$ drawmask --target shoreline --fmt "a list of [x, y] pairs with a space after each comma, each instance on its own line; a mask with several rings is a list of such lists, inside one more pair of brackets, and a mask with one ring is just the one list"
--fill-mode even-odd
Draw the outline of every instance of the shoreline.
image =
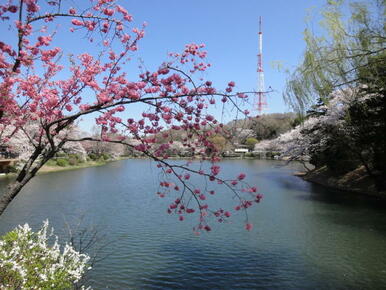
[[105, 165], [109, 163], [118, 161], [130, 159], [130, 157], [118, 157], [120, 158], [103, 161], [87, 161], [79, 165], [71, 166], [67, 166], [63, 167], [59, 166], [51, 166], [45, 165], [39, 170], [37, 174], [56, 172], [81, 169], [92, 167], [97, 167]]
[[[73, 170], [94, 167], [102, 166], [112, 162], [131, 159], [149, 159], [148, 157], [140, 156], [123, 156], [116, 159], [109, 160], [105, 161], [87, 161], [78, 165], [72, 166], [71, 165], [62, 167], [60, 166], [53, 166], [45, 165], [38, 171], [36, 175], [44, 174], [53, 172], [57, 172]], [[235, 157], [223, 157], [223, 160], [258, 160], [263, 159], [258, 157], [242, 156]], [[184, 157], [170, 157], [169, 160], [200, 160], [200, 158]], [[5, 178], [11, 178], [17, 175], [16, 173], [0, 173], [0, 179]], [[264, 160], [277, 160], [275, 159], [268, 159], [264, 158]]]
[[[72, 165], [62, 167], [60, 166], [53, 166], [45, 165], [38, 171], [36, 175], [44, 174], [53, 172], [57, 172], [74, 170], [86, 168], [97, 167], [105, 165], [111, 162], [119, 161], [129, 159], [131, 159], [127, 157], [121, 157], [113, 160], [101, 161], [87, 161], [78, 165], [70, 166]], [[1, 175], [0, 173], [0, 178], [8, 178], [16, 176], [16, 173], [2, 173]]]
[[373, 181], [366, 173], [364, 168], [360, 167], [353, 171], [340, 176], [335, 175], [330, 172], [324, 167], [308, 172], [294, 172], [293, 175], [303, 179], [303, 180], [329, 188], [343, 191], [353, 193], [353, 194], [379, 198], [386, 201], [386, 192], [381, 192], [375, 189], [375, 185]]
[[[65, 167], [58, 166], [54, 166], [44, 165], [37, 173], [37, 175], [55, 172], [74, 170], [93, 167], [97, 167], [105, 165], [111, 162], [126, 160], [131, 159], [148, 159], [148, 157], [136, 156], [137, 157], [131, 156], [124, 157], [119, 157], [116, 159], [104, 161], [87, 161], [78, 165], [70, 166], [72, 165], [64, 166]], [[241, 156], [235, 157], [223, 157], [223, 160], [259, 160], [262, 159], [257, 157]], [[170, 157], [169, 160], [200, 160], [200, 158], [182, 157]], [[0, 178], [8, 178], [16, 176], [16, 173], [1, 173]], [[276, 160], [274, 159], [263, 159], [266, 160]]]

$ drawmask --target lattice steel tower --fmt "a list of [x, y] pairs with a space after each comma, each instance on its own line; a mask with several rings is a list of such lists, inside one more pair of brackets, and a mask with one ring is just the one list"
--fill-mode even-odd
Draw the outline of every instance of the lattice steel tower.
[[262, 18], [260, 15], [259, 20], [259, 40], [258, 61], [258, 70], [257, 68], [258, 75], [258, 87], [257, 94], [258, 98], [257, 109], [259, 114], [261, 114], [266, 108], [267, 110], [267, 104], [266, 97], [264, 80], [263, 59], [263, 54], [262, 50], [263, 42], [262, 36], [263, 38], [262, 27]]

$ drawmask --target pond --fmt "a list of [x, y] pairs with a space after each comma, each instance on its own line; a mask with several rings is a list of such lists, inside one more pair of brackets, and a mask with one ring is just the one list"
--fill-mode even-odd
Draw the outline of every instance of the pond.
[[[227, 223], [211, 223], [212, 231], [198, 236], [193, 234], [192, 228], [197, 222], [197, 217], [193, 215], [180, 222], [177, 216], [166, 214], [169, 198], [160, 199], [156, 194], [160, 179], [154, 163], [148, 160], [126, 160], [107, 164], [103, 166], [76, 170], [42, 174], [33, 179], [12, 203], [0, 219], [0, 235], [20, 224], [28, 223], [35, 229], [41, 225], [43, 220], [48, 219], [59, 236], [65, 235], [67, 225], [74, 229], [79, 223], [84, 227], [96, 229], [100, 237], [98, 243], [104, 247], [98, 251], [99, 260], [88, 275], [87, 283], [95, 289], [322, 289], [378, 289], [386, 287], [386, 204], [377, 200], [328, 189], [308, 183], [291, 174], [298, 169], [296, 164], [286, 166], [279, 161], [257, 160], [230, 160], [221, 162], [222, 173], [226, 176], [235, 176], [241, 172], [246, 173], [248, 182], [257, 186], [264, 197], [260, 204], [252, 207], [248, 212], [249, 221], [255, 226], [250, 233], [244, 229], [245, 216], [243, 212], [236, 212]], [[235, 202], [230, 193], [217, 187], [218, 192], [211, 201], [222, 207], [233, 209]], [[0, 181], [0, 189], [4, 189], [9, 180], [3, 177]]]

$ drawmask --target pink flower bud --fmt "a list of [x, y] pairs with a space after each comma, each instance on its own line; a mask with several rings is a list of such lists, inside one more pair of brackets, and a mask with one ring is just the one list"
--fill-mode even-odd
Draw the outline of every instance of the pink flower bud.
[[211, 232], [211, 230], [210, 226], [206, 225], [204, 228], [205, 230], [209, 232], [210, 230]]
[[246, 174], [242, 173], [240, 173], [238, 177], [237, 176], [238, 180], [243, 180], [246, 176]]

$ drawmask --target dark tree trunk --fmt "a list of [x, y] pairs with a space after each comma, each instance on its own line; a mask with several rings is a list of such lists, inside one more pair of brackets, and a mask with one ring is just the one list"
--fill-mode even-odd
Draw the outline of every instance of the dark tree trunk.
[[8, 190], [1, 196], [0, 203], [0, 217], [7, 207], [17, 195], [28, 181], [32, 178], [31, 174], [27, 174], [25, 179], [24, 178], [22, 182], [15, 181], [10, 185], [8, 186]]
[[[27, 183], [35, 176], [38, 171], [49, 159], [53, 157], [57, 150], [51, 149], [46, 150], [41, 147], [37, 147], [34, 152], [19, 173], [15, 181], [8, 186], [8, 190], [1, 196], [0, 201], [0, 217], [7, 207], [18, 194]], [[38, 160], [39, 156], [42, 159]]]

